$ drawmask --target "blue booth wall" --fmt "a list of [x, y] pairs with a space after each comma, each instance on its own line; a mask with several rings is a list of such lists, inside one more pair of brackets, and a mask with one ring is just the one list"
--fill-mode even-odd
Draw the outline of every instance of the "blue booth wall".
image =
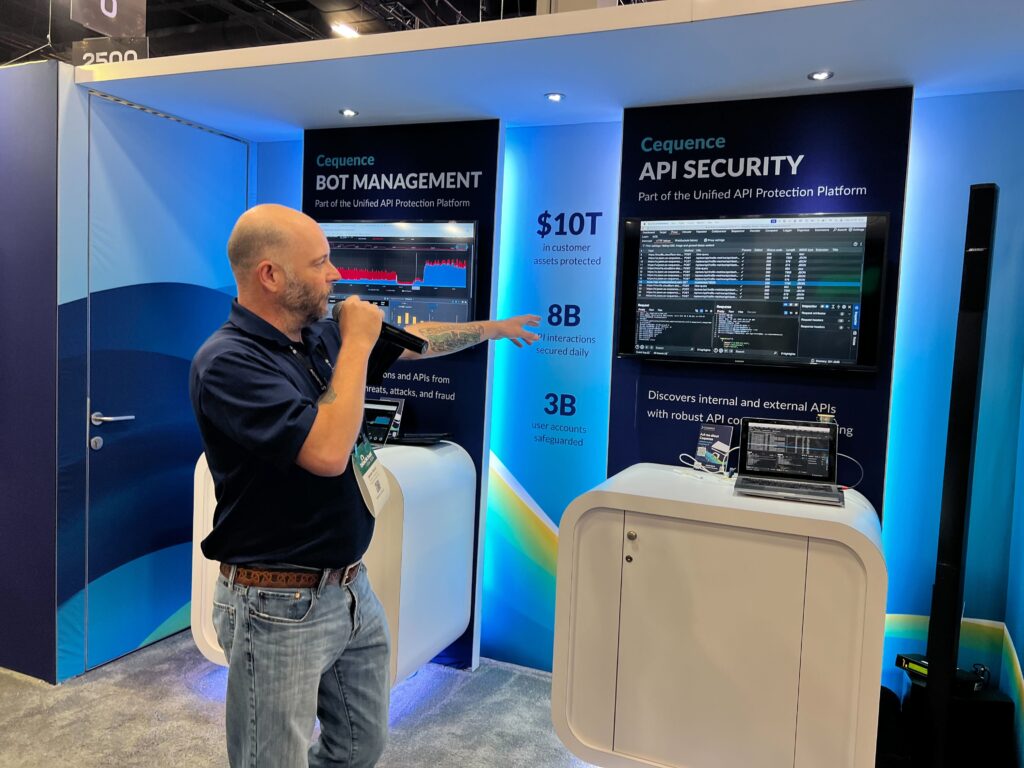
[[890, 571], [890, 613], [928, 614], [941, 495], [951, 372], [969, 188], [972, 183], [996, 182], [1000, 187], [979, 417], [984, 429], [985, 449], [975, 464], [972, 488], [972, 511], [966, 587], [966, 616], [1001, 620], [1005, 609], [1010, 528], [1016, 460], [1024, 336], [1017, 332], [1024, 289], [1024, 145], [1019, 138], [1024, 122], [1024, 92], [916, 100], [914, 110], [896, 344], [886, 505], [895, 515], [883, 526]]
[[[490, 463], [487, 490], [487, 524], [484, 541], [482, 655], [550, 671], [552, 663], [557, 535], [562, 513], [573, 499], [606, 479], [606, 466], [616, 247], [618, 228], [618, 173], [622, 139], [622, 123], [511, 128], [506, 131], [496, 317], [532, 312], [541, 316], [540, 340], [527, 350], [503, 342], [495, 347], [491, 409]], [[579, 236], [556, 224], [584, 211], [591, 215]]]
[[[1024, 287], [1024, 147], [1019, 137], [1024, 129], [1024, 91], [916, 100], [914, 108], [895, 354], [883, 536], [889, 577], [887, 666], [899, 650], [921, 651], [924, 647], [935, 564], [952, 362], [969, 189], [971, 184], [993, 182], [1000, 186], [979, 415], [985, 449], [977, 451], [972, 484], [965, 595], [965, 617], [998, 622], [966, 628], [961, 644], [961, 665], [984, 662], [998, 675], [1002, 657], [1003, 621], [1020, 646], [1024, 633], [1021, 605], [1020, 500], [1016, 482], [1020, 433], [1021, 370], [1024, 363], [1024, 338], [1018, 330]], [[1011, 531], [1018, 542], [1016, 551], [1011, 548]]]
[[303, 142], [299, 140], [284, 142], [265, 142], [256, 144], [254, 148], [256, 166], [255, 187], [253, 191], [253, 204], [274, 203], [301, 210], [302, 206], [302, 164]]
[[[1006, 647], [1003, 654], [1004, 661], [1000, 677], [1000, 688], [1013, 696], [1016, 706], [1018, 729], [1018, 750], [1020, 762], [1024, 765], [1024, 714], [1021, 709], [1024, 704], [1024, 690], [1022, 690], [1021, 653], [1024, 649], [1024, 498], [1024, 408], [1022, 408], [1016, 463], [1012, 530], [1009, 555], [1010, 571], [1007, 594], [1006, 620]], [[1018, 247], [1018, 259], [1024, 254], [1024, 248]]]
[[85, 417], [88, 388], [86, 357], [88, 337], [89, 208], [89, 95], [75, 86], [72, 66], [61, 64], [58, 89], [58, 206], [57, 293], [58, 335], [57, 466], [56, 594], [58, 610], [56, 616], [57, 649], [56, 680], [60, 681], [85, 669], [87, 608], [85, 599], [86, 569], [86, 456], [88, 435]]
[[56, 312], [57, 64], [48, 62], [0, 69], [0, 293], [0, 401], [4, 406], [4, 428], [0, 432], [0, 483], [4, 489], [0, 505], [0, 578], [7, 593], [0, 627], [0, 665], [48, 680], [54, 680], [54, 622], [56, 497], [53, 470], [56, 447]]

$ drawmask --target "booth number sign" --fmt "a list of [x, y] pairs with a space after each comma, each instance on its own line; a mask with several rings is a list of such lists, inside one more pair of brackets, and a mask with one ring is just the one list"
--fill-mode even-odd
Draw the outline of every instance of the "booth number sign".
[[71, 0], [71, 19], [93, 31], [109, 37], [140, 38], [145, 36], [146, 26], [146, 0]]
[[145, 37], [138, 39], [133, 38], [117, 39], [103, 37], [99, 38], [90, 38], [72, 43], [72, 65], [77, 66], [83, 66], [145, 59], [149, 57], [149, 40]]

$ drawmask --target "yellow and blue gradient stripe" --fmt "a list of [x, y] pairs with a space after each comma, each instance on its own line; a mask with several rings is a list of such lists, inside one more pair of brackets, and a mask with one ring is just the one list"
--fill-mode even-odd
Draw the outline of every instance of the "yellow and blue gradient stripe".
[[483, 560], [483, 654], [491, 658], [516, 659], [516, 663], [551, 671], [552, 656], [558, 529], [496, 455], [490, 456], [486, 537]]

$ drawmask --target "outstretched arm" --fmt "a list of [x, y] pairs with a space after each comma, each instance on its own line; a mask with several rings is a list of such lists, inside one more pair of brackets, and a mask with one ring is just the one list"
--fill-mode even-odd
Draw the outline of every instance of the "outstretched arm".
[[403, 352], [402, 359], [433, 357], [453, 353], [487, 340], [509, 339], [518, 347], [531, 344], [539, 339], [539, 335], [527, 329], [539, 326], [540, 317], [535, 315], [521, 315], [501, 320], [460, 323], [426, 322], [407, 326], [405, 330], [428, 341], [429, 346], [426, 352], [421, 355], [408, 351]]

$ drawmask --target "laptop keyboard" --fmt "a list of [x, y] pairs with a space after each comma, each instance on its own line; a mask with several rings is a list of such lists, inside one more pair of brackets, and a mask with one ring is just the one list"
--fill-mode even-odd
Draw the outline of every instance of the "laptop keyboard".
[[807, 494], [829, 496], [834, 494], [836, 490], [834, 486], [787, 480], [776, 480], [757, 478], [743, 478], [743, 487], [750, 487], [784, 491], [795, 491]]

